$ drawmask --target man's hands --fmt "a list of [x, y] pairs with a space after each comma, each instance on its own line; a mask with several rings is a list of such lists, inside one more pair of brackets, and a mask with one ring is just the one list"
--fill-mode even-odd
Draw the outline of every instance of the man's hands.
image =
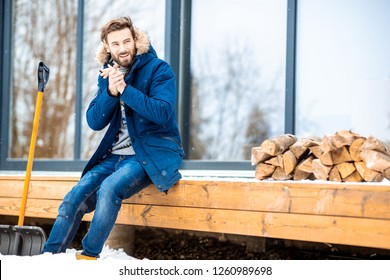
[[120, 65], [113, 65], [115, 66], [108, 65], [108, 68], [107, 68], [100, 70], [101, 74], [100, 74], [103, 78], [107, 78], [108, 76], [109, 82], [109, 90], [112, 95], [117, 96], [123, 92], [126, 86], [126, 84], [124, 80], [124, 73], [118, 70], [119, 66]]

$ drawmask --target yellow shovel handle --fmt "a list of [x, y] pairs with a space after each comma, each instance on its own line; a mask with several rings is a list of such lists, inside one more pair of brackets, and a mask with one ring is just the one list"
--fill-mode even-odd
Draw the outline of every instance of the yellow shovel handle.
[[28, 192], [30, 183], [31, 174], [33, 163], [37, 134], [39, 125], [39, 121], [42, 101], [43, 97], [43, 92], [38, 90], [38, 93], [35, 111], [33, 126], [32, 135], [31, 137], [29, 153], [27, 165], [22, 198], [19, 217], [18, 226], [23, 226], [26, 207], [27, 201]]

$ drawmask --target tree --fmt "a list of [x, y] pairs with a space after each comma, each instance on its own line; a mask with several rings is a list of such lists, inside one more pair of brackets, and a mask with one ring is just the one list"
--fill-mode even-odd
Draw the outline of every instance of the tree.
[[250, 125], [251, 111], [257, 111], [257, 120], [260, 126], [255, 127], [259, 130], [263, 129], [258, 136], [260, 139], [264, 134], [268, 134], [269, 127], [267, 124], [266, 114], [262, 112], [265, 108], [262, 97], [269, 93], [261, 83], [261, 68], [250, 58], [254, 57], [249, 44], [240, 47], [235, 44], [227, 42], [225, 45], [225, 49], [213, 52], [208, 52], [200, 59], [199, 66], [194, 68], [194, 74], [199, 82], [198, 91], [191, 93], [199, 95], [199, 115], [198, 120], [201, 120], [198, 130], [200, 139], [205, 147], [205, 152], [202, 156], [202, 159], [224, 160], [239, 160], [247, 158], [246, 152], [249, 142], [248, 137], [252, 137], [254, 132], [248, 133], [246, 129]]
[[42, 104], [40, 118], [41, 118], [35, 153], [35, 157], [42, 158], [51, 158], [55, 157], [70, 158], [73, 154], [73, 132], [69, 124], [74, 112], [75, 90], [77, 4], [76, 0], [66, 1], [68, 0], [48, 1], [42, 5], [42, 1], [36, 0], [26, 1], [16, 0], [15, 5], [15, 15], [13, 19], [14, 33], [14, 46], [12, 85], [12, 122], [11, 157], [22, 158], [28, 154], [29, 143], [35, 107], [37, 87], [37, 70], [38, 62], [43, 61], [50, 69], [50, 76]]
[[246, 133], [247, 145], [246, 143], [244, 154], [244, 159], [249, 160], [251, 157], [251, 148], [254, 147], [260, 146], [260, 144], [270, 136], [269, 134], [270, 128], [269, 130], [269, 125], [266, 120], [265, 112], [257, 106], [253, 106], [251, 110], [250, 110], [248, 126], [247, 125]]
[[[33, 0], [29, 1], [21, 0], [15, 0], [13, 22], [13, 49], [12, 64], [11, 125], [10, 158], [22, 158], [27, 157], [35, 107], [37, 87], [37, 65], [42, 60], [50, 69], [50, 77], [45, 92], [41, 109], [39, 130], [35, 154], [36, 158], [73, 158], [75, 127], [75, 123], [79, 121], [75, 119], [76, 81], [76, 65], [81, 62], [76, 60], [77, 52], [77, 40], [78, 0], [61, 0], [51, 1]], [[96, 93], [96, 85], [99, 66], [95, 60], [95, 53], [100, 43], [99, 28], [107, 21], [112, 18], [122, 16], [127, 12], [135, 22], [142, 16], [140, 11], [150, 12], [152, 6], [156, 5], [156, 1], [128, 0], [119, 0], [115, 1], [105, 0], [98, 1], [84, 0], [85, 9], [84, 20], [85, 25], [84, 30], [83, 84], [82, 146], [83, 150], [82, 158], [88, 158], [99, 142], [104, 132], [98, 133], [92, 132], [87, 125], [85, 119], [85, 112], [89, 103]], [[157, 24], [155, 16], [150, 22], [150, 28]]]
[[199, 91], [199, 87], [197, 79], [193, 78], [191, 80], [192, 87], [191, 85], [191, 101], [190, 124], [191, 122], [190, 128], [189, 151], [188, 158], [194, 160], [198, 159], [202, 159], [202, 156], [205, 152], [206, 147], [199, 137], [203, 121], [202, 116], [198, 113], [200, 108]]

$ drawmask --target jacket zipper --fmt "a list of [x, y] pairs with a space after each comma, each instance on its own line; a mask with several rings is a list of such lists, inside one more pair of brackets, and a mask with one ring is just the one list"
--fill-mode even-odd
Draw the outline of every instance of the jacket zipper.
[[180, 146], [181, 147], [182, 147], [180, 143], [175, 139], [170, 137], [164, 136], [161, 137], [161, 138], [170, 140], [174, 142]]

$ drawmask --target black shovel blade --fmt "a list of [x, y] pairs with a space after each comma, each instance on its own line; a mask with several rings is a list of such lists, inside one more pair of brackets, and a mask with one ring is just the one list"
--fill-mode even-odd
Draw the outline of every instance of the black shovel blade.
[[42, 228], [34, 226], [22, 226], [0, 225], [0, 253], [4, 255], [8, 255], [31, 256], [40, 254], [46, 241], [46, 235]]

